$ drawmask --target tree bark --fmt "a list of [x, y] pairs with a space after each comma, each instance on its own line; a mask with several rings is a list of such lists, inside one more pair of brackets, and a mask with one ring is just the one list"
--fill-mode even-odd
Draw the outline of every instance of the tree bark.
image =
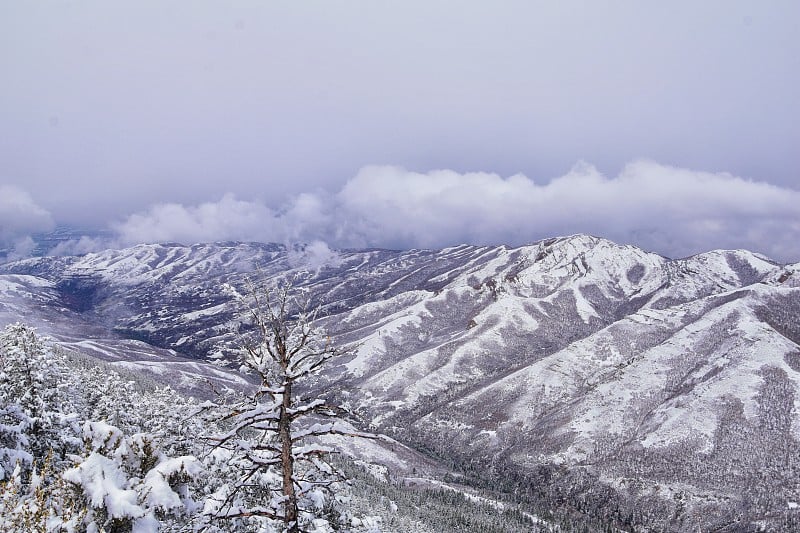
[[284, 520], [288, 533], [294, 533], [298, 531], [298, 510], [293, 477], [293, 466], [294, 460], [292, 452], [291, 418], [289, 410], [291, 406], [291, 381], [287, 380], [284, 384], [284, 391], [279, 416], [279, 436], [281, 443], [281, 457], [283, 480], [283, 494], [285, 498], [284, 509]]

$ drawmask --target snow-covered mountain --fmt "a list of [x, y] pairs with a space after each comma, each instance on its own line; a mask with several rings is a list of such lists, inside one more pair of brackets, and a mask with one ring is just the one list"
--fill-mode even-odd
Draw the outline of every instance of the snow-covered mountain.
[[544, 504], [558, 505], [617, 523], [680, 530], [697, 526], [747, 530], [753, 523], [771, 528], [792, 525], [800, 497], [800, 265], [781, 265], [747, 251], [713, 251], [677, 261], [590, 236], [575, 235], [516, 248], [461, 246], [438, 250], [349, 250], [321, 254], [313, 247], [288, 248], [263, 244], [145, 245], [76, 257], [38, 258], [0, 266], [0, 322], [27, 321], [59, 339], [127, 366], [189, 377], [194, 372], [230, 381], [238, 379], [204, 363], [212, 354], [229, 350], [237, 340], [231, 328], [240, 318], [229, 285], [243, 291], [247, 279], [293, 280], [321, 310], [320, 324], [337, 343], [355, 347], [332, 366], [317, 387], [351, 406], [372, 426], [406, 443], [529, 493]]

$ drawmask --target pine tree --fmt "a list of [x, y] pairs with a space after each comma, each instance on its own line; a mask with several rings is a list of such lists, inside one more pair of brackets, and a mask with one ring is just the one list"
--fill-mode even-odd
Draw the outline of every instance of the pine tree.
[[225, 456], [227, 465], [236, 471], [238, 479], [219, 488], [215, 495], [216, 503], [207, 510], [214, 519], [235, 519], [258, 517], [283, 524], [284, 531], [292, 533], [300, 531], [301, 525], [321, 516], [327, 492], [340, 478], [325, 460], [334, 450], [319, 439], [331, 435], [372, 436], [355, 430], [341, 419], [343, 411], [325, 400], [303, 398], [298, 389], [303, 380], [318, 372], [328, 360], [342, 353], [332, 342], [313, 326], [315, 315], [289, 285], [274, 289], [258, 288], [251, 284], [247, 296], [238, 295], [245, 309], [251, 330], [242, 336], [241, 367], [255, 375], [259, 385], [251, 395], [239, 402], [206, 406], [215, 410], [218, 423], [228, 426], [226, 430], [210, 437], [216, 454]]
[[61, 443], [58, 428], [60, 406], [57, 397], [57, 380], [63, 370], [60, 363], [46, 347], [33, 328], [18, 323], [6, 327], [0, 334], [0, 480], [6, 479], [19, 463], [24, 478], [28, 475], [31, 469], [43, 460], [53, 448], [59, 448]]
[[117, 428], [104, 422], [88, 421], [83, 426], [85, 450], [75, 466], [65, 471], [62, 477], [72, 485], [78, 506], [86, 512], [81, 522], [82, 526], [94, 531], [113, 530], [127, 530], [156, 531], [163, 523], [190, 517], [198, 506], [189, 495], [188, 485], [199, 477], [202, 471], [202, 464], [194, 456], [169, 457], [161, 451], [152, 436], [142, 433], [127, 436]]
[[[132, 382], [101, 362], [83, 367], [70, 365], [65, 354], [44, 341], [29, 326], [14, 324], [0, 332], [0, 531], [91, 531], [135, 529], [154, 531], [159, 528], [184, 525], [202, 506], [191, 497], [192, 486], [197, 484], [202, 472], [202, 464], [191, 454], [179, 421], [186, 419], [190, 402], [171, 399], [168, 388], [149, 392], [137, 389]], [[121, 424], [123, 430], [108, 423], [108, 418]]]

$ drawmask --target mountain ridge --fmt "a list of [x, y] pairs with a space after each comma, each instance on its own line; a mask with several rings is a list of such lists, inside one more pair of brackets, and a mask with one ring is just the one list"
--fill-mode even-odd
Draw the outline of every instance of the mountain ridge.
[[[800, 501], [800, 453], [800, 393], [800, 328], [800, 264], [783, 265], [747, 250], [715, 250], [676, 260], [593, 236], [575, 235], [544, 240], [521, 247], [460, 245], [438, 250], [341, 250], [321, 261], [306, 248], [248, 243], [181, 245], [145, 245], [70, 258], [41, 258], [0, 265], [0, 319], [16, 312], [41, 317], [43, 326], [80, 319], [127, 342], [143, 342], [164, 351], [158, 365], [169, 365], [169, 357], [187, 356], [201, 362], [213, 354], [231, 355], [236, 339], [237, 306], [225, 285], [244, 290], [248, 279], [276, 283], [292, 281], [321, 309], [318, 325], [351, 352], [336, 360], [312, 389], [336, 397], [377, 430], [463, 464], [489, 460], [504, 472], [517, 472], [523, 485], [546, 469], [568, 468], [569, 488], [553, 481], [539, 496], [546, 502], [562, 493], [577, 501], [600, 488], [614, 495], [613, 509], [632, 513], [646, 503], [665, 525], [664, 516], [678, 512], [678, 493], [685, 522], [705, 526], [728, 520], [732, 511], [749, 520], [765, 509], [784, 520], [794, 520], [786, 502]], [[727, 480], [723, 472], [737, 462], [748, 466]], [[774, 474], [756, 483], [752, 478], [765, 469]], [[770, 453], [785, 457], [776, 467]], [[747, 491], [754, 482], [757, 502]]]

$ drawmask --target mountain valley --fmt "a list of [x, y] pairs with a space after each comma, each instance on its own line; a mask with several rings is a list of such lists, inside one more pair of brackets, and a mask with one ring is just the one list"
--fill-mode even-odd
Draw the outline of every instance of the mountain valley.
[[[447, 478], [517, 496], [523, 507], [541, 515], [555, 509], [581, 523], [641, 531], [731, 531], [790, 530], [800, 525], [800, 264], [784, 265], [744, 250], [720, 250], [676, 260], [588, 235], [572, 235], [515, 248], [503, 246], [459, 246], [438, 250], [321, 250], [317, 247], [251, 243], [155, 244], [69, 257], [40, 257], [0, 265], [0, 325], [19, 321], [31, 324], [64, 346], [163, 382], [198, 397], [209, 394], [207, 386], [244, 388], [249, 382], [234, 370], [211, 364], [216, 360], [234, 360], [242, 310], [235, 295], [247, 293], [249, 284], [291, 284], [318, 312], [317, 326], [346, 352], [329, 364], [307, 393], [330, 397], [356, 414], [352, 422], [391, 437]], [[407, 477], [412, 475], [397, 459], [385, 467]], [[373, 451], [367, 462], [380, 463], [381, 452]]]

